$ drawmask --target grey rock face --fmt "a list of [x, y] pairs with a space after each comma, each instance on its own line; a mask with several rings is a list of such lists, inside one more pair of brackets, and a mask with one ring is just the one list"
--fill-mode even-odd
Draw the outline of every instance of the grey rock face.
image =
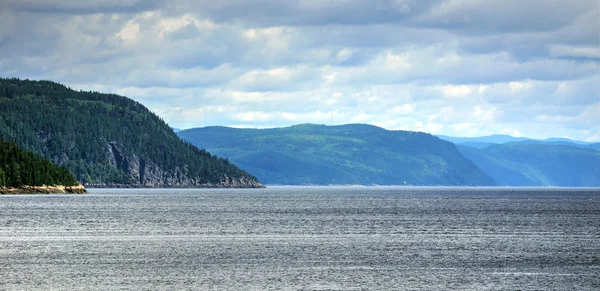
[[135, 154], [128, 151], [116, 142], [109, 142], [106, 147], [107, 151], [107, 159], [109, 163], [127, 175], [128, 180], [128, 184], [85, 184], [85, 186], [92, 187], [162, 187], [185, 188], [263, 188], [264, 186], [255, 181], [245, 177], [235, 178], [224, 176], [220, 177], [219, 183], [205, 183], [200, 181], [199, 177], [194, 178], [190, 178], [186, 167], [177, 167], [170, 171], [166, 171], [152, 161], [140, 157]]

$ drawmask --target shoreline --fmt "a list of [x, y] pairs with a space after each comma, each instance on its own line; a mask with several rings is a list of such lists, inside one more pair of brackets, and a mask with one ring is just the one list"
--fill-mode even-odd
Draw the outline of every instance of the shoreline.
[[193, 186], [153, 186], [135, 185], [119, 184], [99, 185], [91, 184], [86, 186], [87, 188], [92, 189], [256, 189], [267, 188], [266, 186], [261, 184], [248, 186], [248, 185], [241, 186], [239, 185], [231, 186], [233, 185], [208, 184], [199, 185]]
[[80, 185], [72, 186], [64, 186], [60, 185], [48, 186], [45, 185], [41, 186], [32, 186], [10, 187], [0, 187], [0, 195], [25, 194], [86, 194], [87, 192], [84, 186]]

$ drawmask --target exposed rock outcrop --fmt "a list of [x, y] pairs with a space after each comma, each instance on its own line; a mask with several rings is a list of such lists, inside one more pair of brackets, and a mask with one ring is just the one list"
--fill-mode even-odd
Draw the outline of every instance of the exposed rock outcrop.
[[231, 177], [224, 175], [220, 177], [218, 183], [214, 183], [206, 182], [196, 178], [190, 178], [187, 167], [176, 167], [171, 171], [166, 171], [150, 160], [140, 157], [134, 153], [129, 152], [116, 142], [109, 142], [107, 145], [107, 158], [109, 163], [127, 175], [127, 183], [119, 184], [84, 184], [89, 187], [96, 187], [100, 188], [105, 187], [132, 188], [142, 187], [171, 188], [264, 188], [264, 186], [256, 181], [246, 177]]

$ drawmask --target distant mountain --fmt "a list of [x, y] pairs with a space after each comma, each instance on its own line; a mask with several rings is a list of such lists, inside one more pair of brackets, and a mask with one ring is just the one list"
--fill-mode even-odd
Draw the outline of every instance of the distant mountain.
[[161, 187], [255, 187], [260, 186], [255, 178], [232, 164], [228, 160], [220, 158], [181, 141], [166, 123], [139, 103], [122, 96], [92, 92], [74, 91], [60, 84], [48, 81], [34, 81], [14, 79], [0, 79], [0, 134], [11, 140], [15, 139], [20, 146], [50, 159], [55, 163], [67, 167], [83, 185], [90, 186]]
[[511, 186], [569, 186], [596, 187], [600, 186], [600, 151], [573, 145], [551, 144], [540, 142], [520, 142], [516, 143], [496, 144], [482, 149], [459, 145], [458, 149], [466, 158], [472, 161], [500, 185]]
[[523, 137], [514, 137], [507, 135], [495, 135], [479, 137], [453, 137], [441, 135], [438, 135], [439, 138], [452, 142], [456, 144], [475, 148], [482, 149], [494, 144], [516, 143], [529, 144], [538, 144], [561, 145], [569, 145], [600, 150], [600, 143], [592, 143], [573, 140], [566, 138], [550, 138], [543, 140], [534, 139]]
[[488, 144], [501, 144], [503, 143], [514, 142], [530, 140], [527, 138], [519, 137], [515, 137], [507, 135], [494, 135], [478, 137], [453, 137], [442, 135], [436, 135], [441, 139], [452, 142], [456, 144], [471, 143], [479, 143], [479, 144], [483, 143]]
[[574, 144], [585, 145], [590, 144], [590, 143], [579, 141], [574, 140], [566, 138], [549, 138], [542, 141], [549, 143], [554, 143], [561, 144], [559, 143], [568, 144]]
[[482, 142], [465, 142], [461, 143], [457, 143], [455, 144], [471, 147], [481, 149], [485, 148], [491, 145], [492, 145], [496, 143]]
[[[597, 150], [600, 150], [600, 143], [590, 143], [575, 141], [570, 140], [566, 141], [562, 139], [547, 139], [545, 140], [529, 140], [518, 142], [514, 142], [520, 144], [527, 144], [550, 145], [557, 145], [572, 146], [581, 148], [585, 148]], [[467, 143], [463, 143], [459, 145], [472, 146]]]
[[172, 127], [172, 130], [176, 133], [182, 131], [181, 129]]
[[181, 138], [190, 143], [224, 157], [257, 176], [265, 184], [315, 184], [319, 185], [336, 184], [369, 184], [392, 185], [397, 184], [424, 185], [493, 185], [494, 181], [459, 153], [455, 145], [428, 134], [419, 132], [397, 131], [390, 131], [374, 126], [358, 124], [338, 126], [330, 126], [306, 124], [284, 128], [268, 129], [241, 129], [222, 127], [209, 127], [184, 130], [178, 133]]

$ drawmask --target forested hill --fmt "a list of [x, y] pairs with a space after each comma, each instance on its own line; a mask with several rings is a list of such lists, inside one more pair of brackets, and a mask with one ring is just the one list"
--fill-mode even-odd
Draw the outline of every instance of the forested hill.
[[19, 147], [16, 143], [5, 141], [0, 136], [0, 187], [20, 187], [25, 185], [30, 186], [54, 185], [69, 186], [75, 186], [80, 185], [71, 174], [68, 169], [55, 165], [48, 159], [40, 156], [30, 151], [26, 151]]
[[197, 146], [228, 158], [240, 166], [256, 175], [265, 184], [312, 184], [323, 185], [334, 184], [425, 185], [495, 185], [494, 181], [458, 152], [455, 145], [426, 133], [401, 131], [389, 131], [375, 126], [356, 124], [352, 125], [332, 126], [305, 124], [285, 128], [267, 129], [239, 129], [223, 127], [209, 127], [184, 130], [177, 133], [181, 138]]
[[0, 79], [0, 134], [11, 140], [15, 140], [22, 147], [49, 158], [55, 163], [67, 167], [82, 184], [90, 186], [200, 187], [257, 187], [261, 186], [255, 178], [224, 159], [219, 158], [180, 140], [166, 123], [139, 103], [122, 96], [92, 92], [75, 91], [55, 82], [12, 79]]

